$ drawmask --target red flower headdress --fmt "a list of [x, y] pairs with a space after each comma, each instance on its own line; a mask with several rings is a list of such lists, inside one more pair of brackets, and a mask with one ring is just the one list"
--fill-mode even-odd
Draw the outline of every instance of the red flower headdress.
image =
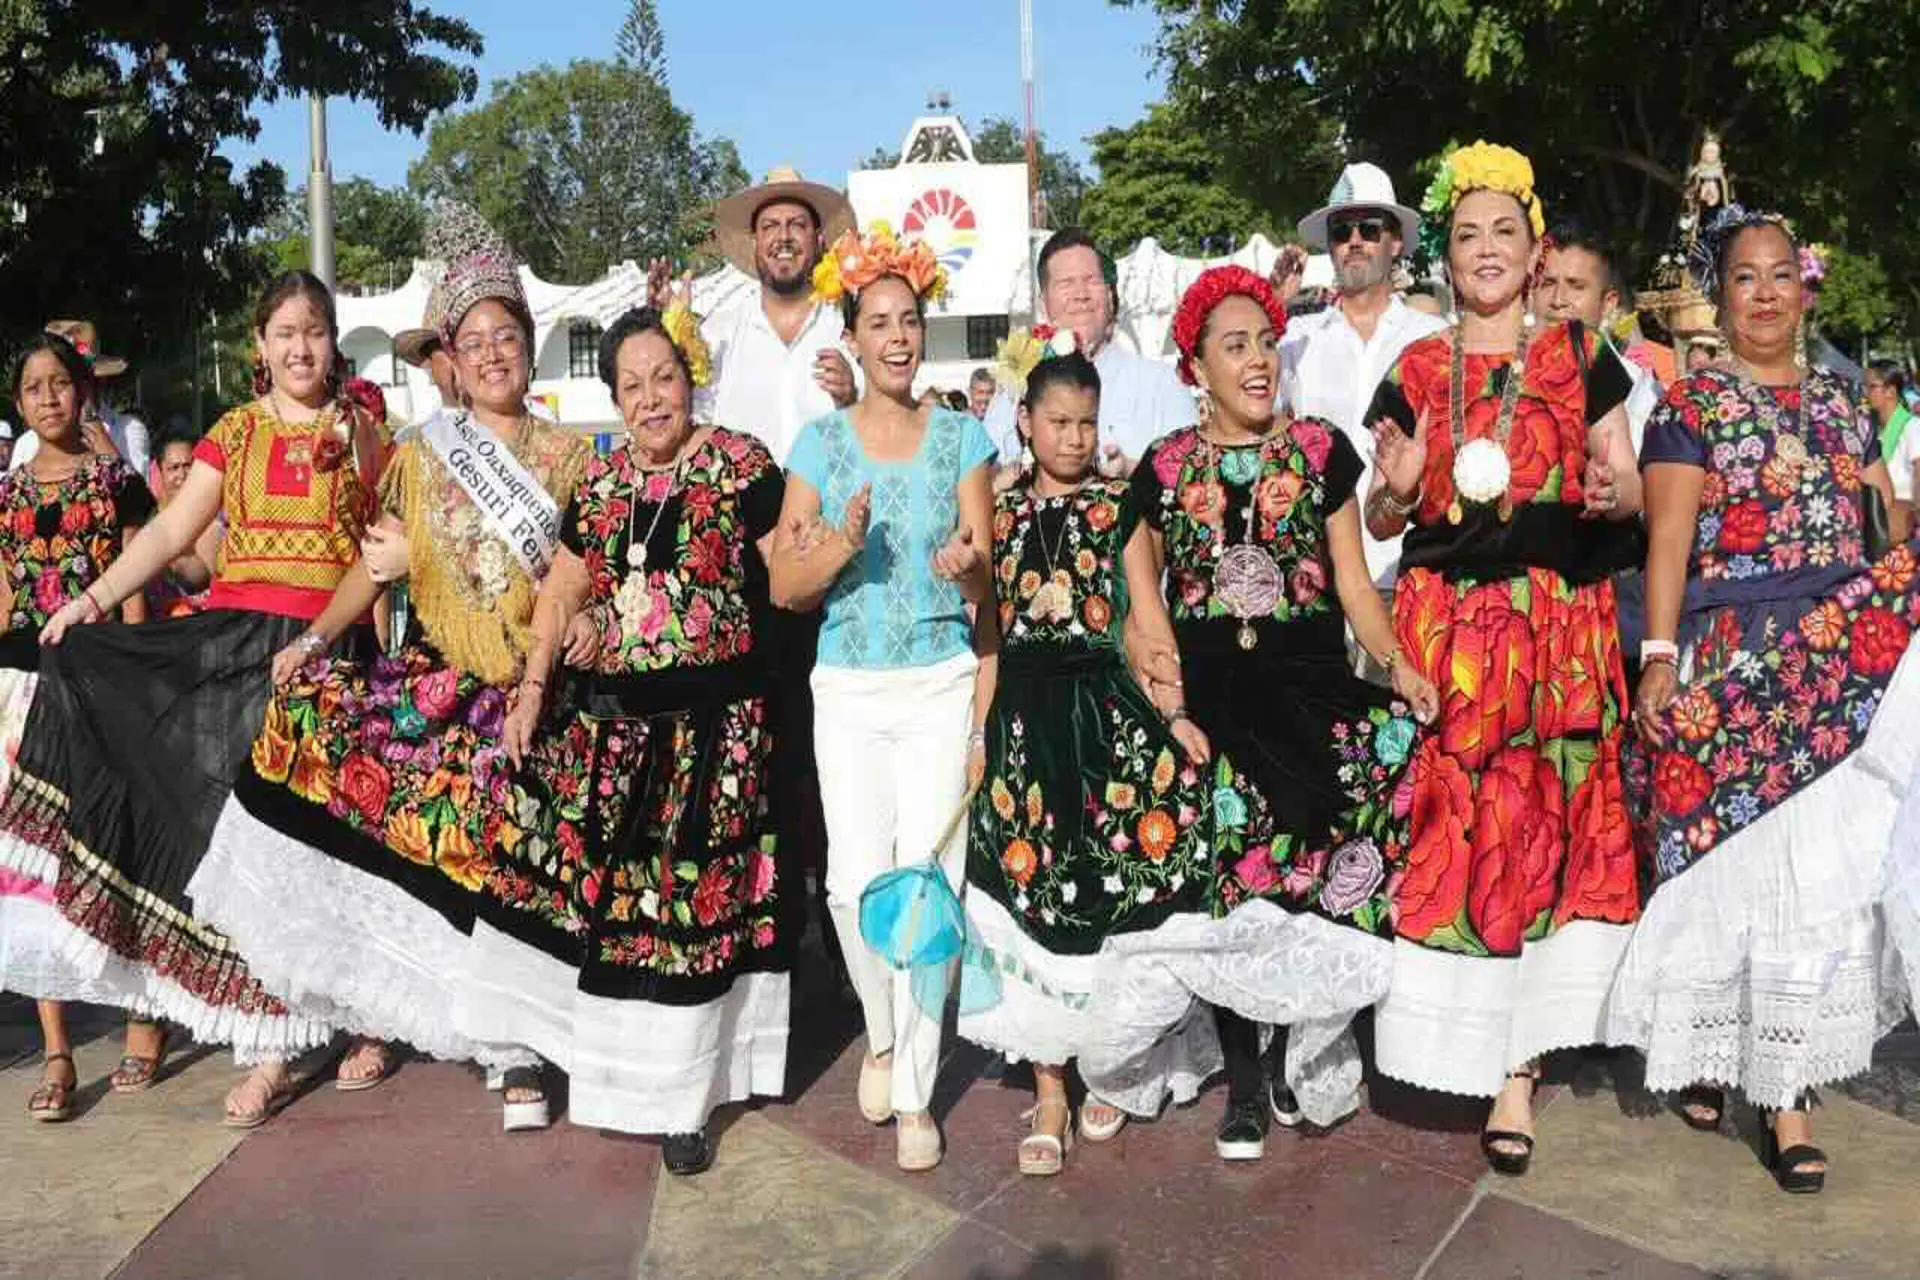
[[1172, 336], [1181, 356], [1177, 367], [1180, 380], [1189, 386], [1196, 385], [1193, 360], [1200, 334], [1210, 313], [1229, 296], [1247, 296], [1261, 305], [1279, 336], [1284, 335], [1287, 319], [1285, 311], [1265, 278], [1245, 267], [1229, 265], [1207, 269], [1190, 285], [1179, 302], [1172, 324]]

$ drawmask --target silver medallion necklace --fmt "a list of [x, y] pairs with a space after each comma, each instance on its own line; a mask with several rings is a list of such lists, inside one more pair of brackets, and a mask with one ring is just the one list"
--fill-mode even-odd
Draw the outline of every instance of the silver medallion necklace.
[[[1258, 458], [1248, 489], [1245, 542], [1222, 549], [1214, 572], [1214, 596], [1240, 622], [1235, 636], [1241, 650], [1251, 651], [1258, 645], [1258, 635], [1251, 622], [1256, 617], [1271, 617], [1281, 598], [1284, 588], [1283, 576], [1271, 555], [1257, 543], [1257, 491], [1265, 470], [1267, 437], [1253, 443]], [[1217, 474], [1222, 472], [1226, 455], [1225, 448], [1208, 439]], [[1221, 536], [1223, 544], [1226, 532], [1223, 522]]]

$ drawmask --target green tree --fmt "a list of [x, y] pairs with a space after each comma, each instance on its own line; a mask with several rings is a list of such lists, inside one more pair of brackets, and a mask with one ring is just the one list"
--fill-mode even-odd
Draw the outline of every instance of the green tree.
[[1816, 314], [1820, 330], [1826, 336], [1857, 353], [1860, 345], [1885, 335], [1900, 310], [1885, 268], [1876, 256], [1834, 249], [1828, 251], [1827, 275], [1818, 300]]
[[[1339, 154], [1378, 161], [1403, 184], [1450, 139], [1483, 137], [1516, 146], [1533, 157], [1550, 210], [1576, 211], [1644, 256], [1669, 240], [1689, 164], [1706, 127], [1721, 134], [1740, 198], [1792, 212], [1817, 237], [1877, 250], [1893, 280], [1920, 282], [1920, 242], [1909, 233], [1920, 191], [1920, 157], [1906, 125], [1920, 115], [1920, 83], [1900, 53], [1920, 40], [1920, 5], [1894, 0], [1809, 5], [1793, 0], [1446, 0], [1410, 5], [1397, 0], [1260, 0], [1114, 0], [1153, 8], [1162, 19], [1157, 49], [1174, 100], [1188, 107], [1206, 143], [1231, 159], [1246, 140], [1286, 139], [1309, 107], [1338, 130]], [[1256, 179], [1237, 161], [1226, 176], [1235, 189], [1257, 194]]]
[[1085, 194], [1080, 223], [1111, 253], [1122, 256], [1147, 235], [1156, 238], [1163, 248], [1182, 255], [1227, 254], [1256, 232], [1274, 234], [1271, 218], [1257, 205], [1229, 188], [1221, 178], [1221, 160], [1177, 107], [1154, 103], [1143, 119], [1128, 127], [1106, 130], [1092, 137], [1093, 159], [1100, 178]]
[[[135, 361], [136, 374], [190, 348], [211, 317], [243, 308], [259, 280], [260, 258], [249, 240], [285, 198], [285, 178], [275, 165], [259, 164], [240, 175], [215, 151], [223, 140], [256, 137], [260, 104], [309, 92], [369, 102], [386, 125], [419, 130], [430, 114], [472, 94], [476, 77], [461, 59], [482, 47], [474, 29], [411, 1], [313, 0], [301, 5], [133, 3], [126, 0], [77, 5], [58, 0], [0, 0], [0, 289], [16, 332], [55, 314], [92, 315], [113, 347]], [[176, 391], [156, 384], [142, 394], [156, 410]]]
[[731, 141], [701, 139], [690, 116], [676, 106], [666, 85], [664, 45], [651, 0], [636, 0], [618, 37], [615, 61], [575, 61], [563, 69], [541, 67], [496, 85], [487, 104], [434, 123], [425, 156], [410, 169], [409, 185], [423, 197], [454, 196], [471, 202], [542, 277], [559, 281], [589, 281], [623, 260], [691, 260], [711, 233], [706, 209], [714, 199], [746, 184], [748, 177]]
[[[1039, 183], [1047, 216], [1047, 225], [1055, 228], [1079, 224], [1083, 200], [1091, 183], [1071, 153], [1049, 147], [1043, 131], [1036, 137]], [[991, 116], [969, 131], [975, 159], [981, 164], [1026, 163], [1024, 127], [1009, 116]], [[879, 146], [858, 165], [863, 169], [893, 168], [899, 161], [898, 151]]]
[[[342, 290], [377, 292], [390, 290], [407, 280], [413, 261], [421, 254], [426, 210], [421, 201], [404, 187], [386, 188], [360, 177], [334, 183], [335, 275]], [[311, 257], [305, 188], [292, 192], [263, 232], [263, 248], [277, 271], [304, 267]]]

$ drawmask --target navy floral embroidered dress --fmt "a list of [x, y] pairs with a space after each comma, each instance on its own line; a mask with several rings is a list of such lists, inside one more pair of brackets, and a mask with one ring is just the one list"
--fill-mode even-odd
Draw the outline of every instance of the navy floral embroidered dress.
[[1629, 753], [1628, 798], [1655, 889], [1615, 982], [1609, 1008], [1609, 1039], [1646, 1050], [1648, 1086], [1667, 1091], [1706, 1081], [1732, 1085], [1763, 1106], [1789, 1107], [1804, 1089], [1865, 1070], [1873, 1043], [1897, 1019], [1903, 996], [1882, 974], [1883, 930], [1875, 907], [1894, 813], [1920, 751], [1920, 670], [1902, 662], [1920, 609], [1920, 568], [1911, 545], [1896, 546], [1871, 565], [1865, 556], [1863, 472], [1880, 459], [1876, 433], [1836, 374], [1816, 368], [1796, 387], [1764, 387], [1731, 370], [1706, 369], [1675, 385], [1648, 423], [1641, 464], [1698, 467], [1704, 474], [1678, 630], [1681, 686], [1666, 714], [1667, 740], [1659, 749], [1638, 744]]

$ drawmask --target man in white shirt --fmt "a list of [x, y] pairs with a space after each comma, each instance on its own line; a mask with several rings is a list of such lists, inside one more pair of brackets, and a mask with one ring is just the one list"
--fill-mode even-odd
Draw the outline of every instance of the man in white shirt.
[[[724, 257], [759, 283], [701, 323], [701, 333], [712, 354], [714, 377], [696, 400], [699, 419], [750, 433], [761, 440], [783, 465], [803, 425], [855, 400], [859, 386], [841, 345], [846, 325], [839, 309], [813, 300], [811, 276], [828, 243], [856, 224], [852, 207], [838, 191], [803, 179], [789, 167], [771, 171], [763, 182], [714, 205], [715, 234]], [[667, 306], [670, 282], [664, 264], [654, 263], [650, 291], [656, 306]]]
[[[1113, 342], [1116, 300], [1112, 263], [1082, 230], [1067, 227], [1054, 233], [1044, 245], [1037, 260], [1037, 278], [1043, 319], [1057, 327], [1074, 331], [1078, 348], [1092, 359], [1102, 381], [1099, 423], [1101, 473], [1108, 476], [1126, 476], [1155, 439], [1197, 421], [1197, 403], [1192, 392], [1181, 384], [1172, 364], [1137, 354]], [[1023, 452], [1010, 399], [1001, 395], [989, 410], [984, 425], [996, 444], [1002, 467], [1020, 464]]]
[[[1297, 227], [1308, 248], [1331, 254], [1338, 287], [1336, 303], [1315, 314], [1291, 319], [1281, 344], [1283, 400], [1294, 415], [1321, 417], [1345, 432], [1367, 465], [1355, 493], [1365, 496], [1371, 480], [1372, 441], [1365, 415], [1377, 388], [1407, 345], [1445, 327], [1444, 320], [1409, 308], [1392, 287], [1393, 264], [1419, 233], [1419, 214], [1397, 202], [1390, 178], [1375, 165], [1364, 163], [1347, 166], [1334, 186], [1326, 206], [1303, 218]], [[1380, 588], [1390, 589], [1397, 575], [1401, 540], [1383, 541], [1364, 539], [1369, 571]], [[1276, 291], [1285, 301], [1298, 290], [1306, 255], [1294, 250], [1283, 254], [1272, 275]]]

